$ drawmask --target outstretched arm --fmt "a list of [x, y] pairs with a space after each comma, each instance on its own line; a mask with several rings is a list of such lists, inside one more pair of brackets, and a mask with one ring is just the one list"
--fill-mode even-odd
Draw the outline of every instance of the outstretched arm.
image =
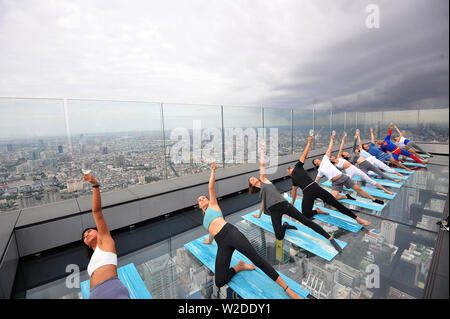
[[209, 191], [209, 205], [212, 206], [218, 206], [218, 204], [215, 191], [215, 171], [217, 167], [216, 163], [214, 161], [211, 165], [211, 173], [208, 187]]
[[303, 163], [305, 163], [305, 161], [309, 152], [312, 142], [314, 138], [311, 136], [309, 136], [308, 139], [308, 141], [303, 153], [300, 158], [299, 161]]
[[375, 144], [375, 141], [374, 132], [372, 128], [370, 130], [371, 136], [371, 140], [372, 144]]
[[265, 148], [264, 143], [262, 146], [261, 144], [260, 157], [260, 180], [264, 181], [267, 180], [266, 175], [264, 159], [264, 152]]
[[292, 193], [291, 197], [292, 197], [291, 205], [295, 205], [294, 204], [296, 200], [297, 192], [298, 187], [297, 186], [293, 186], [292, 189]]
[[392, 123], [390, 123], [389, 126], [388, 134], [385, 138], [385, 140], [390, 140], [392, 133]]
[[363, 150], [363, 149], [360, 136], [360, 131], [357, 131], [356, 133], [358, 141], [358, 143], [360, 151]]
[[[103, 237], [110, 236], [110, 232], [106, 224], [102, 210], [101, 197], [99, 187], [94, 187], [93, 188], [93, 193], [92, 210], [95, 223], [97, 228], [99, 239], [101, 241]], [[93, 186], [97, 186], [99, 185], [97, 181], [93, 176], [89, 174], [85, 174], [83, 180], [90, 182]]]
[[335, 135], [332, 134], [330, 140], [329, 146], [326, 153], [326, 156], [330, 157], [331, 155], [332, 150], [334, 141]]
[[403, 135], [403, 132], [400, 131], [396, 125], [394, 125], [394, 127], [397, 131], [399, 135], [400, 139]]
[[342, 139], [341, 143], [337, 157], [337, 158], [341, 158], [342, 156], [344, 146], [346, 138], [347, 138], [347, 135], [344, 135]]

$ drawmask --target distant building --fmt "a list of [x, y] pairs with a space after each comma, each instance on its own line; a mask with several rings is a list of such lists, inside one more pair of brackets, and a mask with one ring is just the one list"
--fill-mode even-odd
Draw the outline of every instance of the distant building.
[[72, 181], [67, 181], [67, 192], [72, 192], [76, 191], [84, 189], [83, 188], [83, 182], [78, 180], [70, 180]]
[[13, 152], [13, 145], [11, 144], [7, 144], [7, 151], [9, 152]]
[[59, 154], [63, 153], [63, 147], [64, 146], [60, 145], [58, 147], [58, 153], [61, 153]]
[[108, 149], [105, 145], [105, 147], [102, 147], [102, 154], [106, 155], [107, 153], [108, 155]]
[[397, 224], [393, 222], [385, 220], [384, 219], [381, 223], [380, 232], [381, 235], [384, 239], [386, 244], [390, 245], [394, 245], [395, 239]]
[[36, 200], [34, 195], [28, 194], [27, 195], [23, 195], [19, 196], [18, 201], [20, 210], [21, 209], [25, 209], [36, 205]]

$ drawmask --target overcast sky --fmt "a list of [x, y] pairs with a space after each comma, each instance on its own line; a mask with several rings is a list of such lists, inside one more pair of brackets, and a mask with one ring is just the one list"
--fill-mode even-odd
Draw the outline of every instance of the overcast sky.
[[[291, 0], [287, 1], [195, 0], [126, 1], [0, 0], [0, 96], [104, 99], [247, 106], [304, 107], [314, 103], [322, 107], [331, 106], [336, 110], [368, 110], [449, 107], [449, 37], [448, 0], [388, 0], [384, 1], [344, 0]], [[372, 3], [380, 8], [380, 28], [366, 28], [366, 6]]]

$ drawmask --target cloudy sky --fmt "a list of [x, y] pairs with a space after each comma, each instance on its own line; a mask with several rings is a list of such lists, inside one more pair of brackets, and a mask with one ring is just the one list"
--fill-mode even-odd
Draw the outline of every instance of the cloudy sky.
[[[361, 110], [449, 107], [449, 37], [448, 0], [370, 0], [282, 0], [270, 1], [214, 0], [78, 1], [54, 0], [0, 0], [0, 96], [15, 97], [43, 97], [127, 100], [203, 104], [216, 104], [246, 106], [305, 107], [313, 103], [322, 107], [331, 106], [337, 110]], [[366, 25], [366, 5], [375, 3], [380, 11], [380, 27], [369, 29]]]

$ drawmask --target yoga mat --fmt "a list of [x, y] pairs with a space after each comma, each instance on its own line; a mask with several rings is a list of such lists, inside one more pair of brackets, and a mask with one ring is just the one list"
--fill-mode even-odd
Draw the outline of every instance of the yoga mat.
[[[240, 296], [245, 299], [289, 299], [289, 297], [281, 287], [257, 267], [251, 271], [241, 271], [236, 274], [227, 285], [232, 289]], [[214, 241], [209, 245], [203, 243], [204, 239], [209, 237], [209, 234], [183, 245], [189, 251], [209, 269], [215, 273], [215, 262], [217, 251], [217, 243]], [[305, 299], [308, 296], [310, 291], [288, 277], [278, 272], [289, 287], [300, 296]], [[247, 263], [252, 264], [250, 260], [239, 252], [235, 250], [230, 263], [230, 267], [235, 266], [241, 260]]]
[[[331, 215], [318, 214], [314, 214], [313, 218], [341, 228], [355, 233], [359, 231], [362, 227], [362, 225], [358, 224], [356, 220], [346, 215], [336, 211], [321, 206], [313, 205], [313, 211], [317, 207], [329, 213]], [[296, 208], [302, 213], [302, 200], [297, 198], [293, 206]], [[287, 196], [286, 200], [292, 203], [292, 198]]]
[[[282, 223], [287, 222], [291, 225], [295, 226], [297, 230], [288, 229], [286, 230], [284, 239], [294, 244], [307, 250], [312, 253], [325, 259], [328, 261], [332, 260], [337, 254], [337, 252], [328, 239], [325, 238], [308, 227], [296, 222], [282, 218]], [[274, 232], [270, 216], [263, 214], [258, 218], [253, 217], [252, 214], [259, 214], [259, 210], [257, 210], [241, 217], [246, 220], [274, 234]], [[343, 249], [347, 244], [347, 243], [336, 239], [336, 241]]]
[[413, 166], [422, 167], [426, 167], [426, 165], [415, 162], [403, 162], [405, 163], [401, 163], [405, 166]]
[[[118, 275], [119, 280], [122, 282], [129, 292], [131, 299], [152, 299], [152, 297], [134, 265], [134, 263], [131, 263], [117, 269]], [[80, 284], [81, 289], [82, 293], [83, 299], [88, 299], [90, 294], [90, 281], [86, 280]]]
[[411, 175], [405, 175], [402, 177], [399, 176], [395, 174], [389, 173], [384, 173], [387, 175], [395, 179], [402, 179], [406, 181], [409, 177]]
[[[386, 203], [382, 205], [375, 203], [373, 203], [370, 199], [366, 199], [355, 195], [351, 196], [357, 199], [356, 200], [344, 199], [340, 199], [339, 202], [344, 203], [350, 204], [356, 206], [365, 208], [381, 212], [386, 205]], [[330, 193], [331, 193], [331, 189], [327, 189]], [[343, 193], [338, 193], [341, 195], [346, 195]]]
[[[396, 194], [395, 191], [393, 195], [388, 194], [382, 190], [364, 186], [361, 186], [361, 189], [365, 190], [366, 192], [375, 197], [379, 197], [385, 199], [391, 199], [395, 198]], [[330, 187], [331, 189], [332, 185], [331, 181], [328, 180], [328, 181], [321, 183], [323, 186]], [[343, 189], [347, 191], [357, 192], [355, 190], [344, 187]]]
[[393, 169], [402, 174], [412, 174], [415, 172], [413, 171], [408, 171], [405, 169], [401, 168], [393, 167]]
[[[403, 183], [399, 183], [389, 180], [385, 179], [371, 178], [376, 182], [380, 184], [380, 185], [395, 188], [402, 188], [400, 187], [404, 184]], [[357, 181], [361, 181], [361, 177], [357, 175], [353, 175], [352, 179]]]

